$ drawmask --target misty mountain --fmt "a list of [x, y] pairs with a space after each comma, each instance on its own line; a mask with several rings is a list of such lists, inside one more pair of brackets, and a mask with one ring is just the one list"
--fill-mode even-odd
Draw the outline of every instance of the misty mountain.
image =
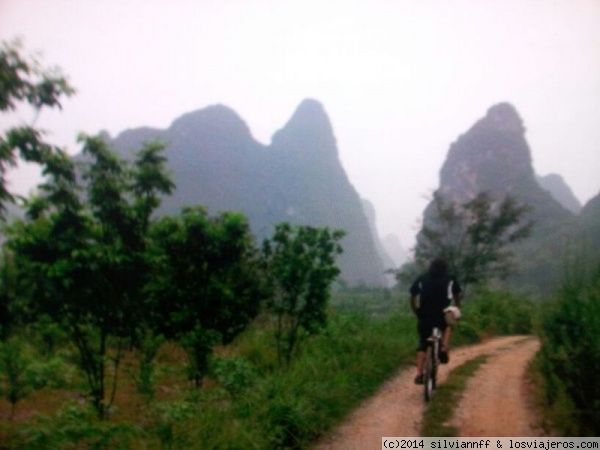
[[219, 104], [186, 114], [176, 119], [168, 129], [141, 128], [125, 131], [108, 143], [125, 158], [131, 158], [134, 150], [139, 149], [144, 141], [159, 139], [167, 143], [166, 156], [177, 188], [173, 195], [163, 200], [159, 214], [178, 214], [182, 205], [206, 205], [212, 213], [229, 210], [243, 212], [248, 218], [254, 233], [259, 240], [271, 235], [276, 223], [286, 221], [291, 223], [344, 229], [348, 233], [342, 242], [345, 251], [339, 258], [342, 279], [352, 285], [362, 284], [380, 287], [384, 282], [384, 267], [358, 195], [348, 178], [339, 160], [337, 145], [329, 119], [321, 104], [314, 100], [305, 100], [299, 106], [285, 126], [274, 134], [270, 146], [262, 145], [253, 138], [247, 125], [233, 110]]
[[392, 259], [394, 261], [395, 267], [400, 267], [407, 262], [409, 258], [406, 250], [403, 246], [398, 236], [394, 234], [388, 234], [382, 238], [382, 243], [388, 254]]
[[375, 209], [372, 203], [365, 199], [361, 199], [362, 207], [368, 222], [375, 245], [376, 250], [383, 263], [386, 274], [385, 277], [385, 286], [389, 288], [393, 287], [396, 283], [395, 273], [393, 272], [400, 267], [395, 262], [388, 252], [379, 236], [376, 225], [376, 214]]
[[376, 249], [384, 265], [385, 269], [393, 269], [397, 267], [394, 261], [388, 253], [386, 249], [383, 245], [378, 233], [376, 225], [376, 214], [375, 209], [373, 205], [370, 201], [365, 199], [361, 199], [362, 207], [368, 222], [375, 243]]
[[558, 201], [563, 206], [575, 214], [579, 214], [581, 212], [582, 206], [578, 199], [575, 196], [570, 188], [559, 174], [549, 174], [545, 176], [536, 175], [536, 179], [542, 188], [550, 193], [554, 199]]
[[[522, 120], [514, 107], [506, 102], [490, 107], [485, 116], [477, 122], [451, 145], [446, 159], [440, 171], [440, 184], [438, 190], [446, 199], [461, 204], [473, 198], [480, 192], [487, 191], [499, 200], [508, 195], [515, 197], [518, 201], [532, 208], [526, 219], [534, 221], [534, 228], [531, 236], [514, 247], [518, 270], [511, 280], [521, 285], [533, 285], [547, 289], [559, 281], [567, 245], [573, 240], [578, 228], [578, 218], [560, 203], [546, 190], [542, 188], [536, 179], [532, 165], [530, 148], [525, 138], [525, 128]], [[433, 204], [429, 204], [424, 213], [424, 224], [436, 220]]]
[[587, 244], [587, 250], [596, 256], [600, 253], [600, 193], [599, 193], [585, 204], [581, 212], [581, 217], [582, 225]]

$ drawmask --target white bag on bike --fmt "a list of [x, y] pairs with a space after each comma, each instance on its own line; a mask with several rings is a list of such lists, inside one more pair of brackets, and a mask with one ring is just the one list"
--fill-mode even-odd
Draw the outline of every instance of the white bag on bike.
[[451, 326], [456, 324], [461, 317], [461, 312], [459, 308], [455, 306], [448, 306], [448, 307], [444, 309], [444, 315], [446, 323]]

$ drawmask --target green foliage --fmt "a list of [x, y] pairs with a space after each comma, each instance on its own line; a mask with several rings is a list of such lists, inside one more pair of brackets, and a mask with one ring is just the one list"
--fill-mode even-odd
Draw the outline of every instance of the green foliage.
[[363, 398], [372, 394], [382, 381], [391, 375], [401, 362], [411, 361], [413, 356], [414, 324], [411, 317], [395, 315], [385, 320], [370, 320], [361, 315], [336, 318], [324, 334], [313, 337], [310, 349], [306, 349], [285, 373], [271, 381], [273, 394], [279, 400], [265, 411], [267, 419], [278, 432], [272, 436], [274, 446], [302, 447], [325, 431]]
[[45, 387], [49, 387], [53, 389], [58, 389], [70, 387], [74, 376], [74, 370], [72, 366], [66, 364], [65, 359], [60, 355], [55, 355], [47, 358], [40, 357], [32, 358], [29, 363], [25, 374], [28, 384], [34, 389], [41, 389]]
[[[145, 198], [155, 196], [165, 178], [162, 174], [162, 162], [155, 158], [157, 166], [154, 171], [159, 187], [155, 189], [146, 178], [144, 187], [132, 192], [140, 171], [131, 170], [111, 152], [101, 138], [80, 136], [88, 162], [82, 165], [82, 178], [86, 184], [87, 197], [82, 197], [74, 162], [65, 154], [58, 152], [49, 155], [42, 162], [49, 179], [40, 188], [44, 196], [29, 201], [28, 220], [17, 222], [8, 229], [8, 246], [14, 258], [19, 286], [29, 296], [32, 316], [43, 314], [65, 330], [78, 349], [80, 365], [86, 375], [99, 416], [103, 417], [111, 401], [106, 399], [105, 377], [107, 372], [108, 342], [112, 337], [120, 339], [133, 338], [139, 325], [144, 323], [140, 311], [144, 311], [142, 292], [146, 270], [145, 253], [150, 208], [136, 208]], [[120, 360], [122, 342], [118, 342], [116, 353], [112, 359], [115, 369], [112, 373], [114, 379]], [[158, 147], [154, 146], [151, 151], [158, 152]]]
[[597, 381], [600, 376], [600, 340], [597, 335], [600, 328], [600, 265], [594, 273], [589, 274], [580, 269], [569, 275], [565, 282], [556, 302], [548, 307], [542, 321], [542, 345], [540, 366], [545, 379], [545, 396], [554, 416], [554, 424], [566, 434], [582, 436], [587, 435], [598, 435], [600, 431], [600, 386]]
[[154, 397], [154, 381], [155, 369], [154, 360], [158, 351], [160, 346], [164, 343], [165, 339], [162, 334], [154, 334], [153, 330], [148, 328], [138, 333], [138, 339], [137, 346], [139, 362], [139, 369], [137, 375], [131, 374], [138, 392], [150, 398]]
[[215, 357], [211, 362], [211, 372], [214, 377], [220, 386], [224, 387], [231, 395], [236, 395], [255, 384], [257, 376], [256, 370], [247, 358], [239, 356], [232, 357]]
[[[203, 448], [305, 448], [370, 395], [403, 364], [411, 364], [414, 354], [414, 319], [408, 315], [394, 315], [380, 320], [357, 314], [332, 317], [324, 332], [310, 336], [285, 371], [274, 370], [267, 360], [264, 366], [252, 364], [258, 376], [254, 383], [242, 389], [227, 403], [219, 402], [211, 407], [207, 405], [199, 408], [197, 418], [187, 423], [187, 429], [191, 431], [191, 441]], [[255, 330], [261, 333], [263, 345], [267, 346], [270, 336], [263, 335], [261, 330]], [[253, 336], [242, 336], [244, 340]]]
[[[415, 338], [413, 317], [397, 314], [382, 320], [360, 315], [333, 316], [323, 333], [309, 337], [285, 372], [276, 369], [276, 355], [271, 353], [270, 341], [274, 336], [263, 327], [254, 327], [241, 335], [229, 349], [230, 355], [213, 357], [210, 371], [217, 388], [199, 390], [197, 395], [181, 395], [170, 399], [144, 403], [134, 422], [115, 417], [114, 423], [97, 420], [91, 408], [69, 402], [56, 415], [42, 415], [23, 424], [16, 424], [4, 433], [7, 448], [168, 448], [176, 449], [199, 448], [304, 448], [332, 426], [373, 392], [402, 365], [412, 362]], [[253, 353], [259, 349], [266, 354], [257, 359]]]
[[193, 417], [196, 411], [197, 405], [187, 401], [182, 402], [164, 403], [156, 403], [154, 421], [152, 425], [153, 432], [158, 438], [162, 448], [169, 449], [184, 448], [188, 448], [193, 444], [189, 437], [189, 433], [185, 433], [185, 427], [189, 425], [189, 419]]
[[406, 294], [398, 289], [370, 288], [341, 288], [332, 291], [330, 305], [333, 311], [341, 313], [355, 313], [362, 314], [373, 317], [386, 317], [393, 313], [397, 313], [401, 308], [406, 311]]
[[13, 328], [17, 327], [19, 323], [23, 321], [24, 309], [23, 300], [22, 296], [17, 288], [17, 271], [13, 261], [6, 252], [2, 252], [0, 259], [0, 340], [6, 340], [9, 336]]
[[172, 193], [175, 187], [166, 169], [167, 160], [163, 153], [165, 149], [165, 144], [159, 141], [151, 141], [145, 143], [140, 151], [136, 153], [133, 172], [133, 177], [131, 189], [135, 200], [134, 205], [135, 213], [140, 219], [139, 224], [141, 233], [146, 233], [150, 223], [150, 218], [152, 214], [161, 204], [161, 195], [167, 195]]
[[[13, 111], [20, 105], [24, 103], [35, 109], [37, 115], [45, 107], [50, 108], [61, 107], [60, 101], [63, 96], [69, 96], [75, 92], [58, 69], [42, 69], [36, 61], [31, 61], [24, 57], [19, 43], [10, 44], [4, 43], [0, 49], [0, 111], [5, 112]], [[8, 167], [15, 167], [17, 160], [17, 154], [26, 161], [39, 163], [53, 153], [60, 150], [42, 141], [42, 133], [30, 126], [24, 126], [8, 129], [4, 136], [0, 136], [0, 218], [4, 218], [6, 202], [14, 202], [14, 196], [7, 190], [5, 175]]]
[[12, 404], [11, 419], [14, 415], [15, 407], [18, 401], [22, 399], [28, 395], [33, 387], [27, 382], [26, 371], [30, 362], [25, 354], [23, 344], [20, 340], [14, 339], [4, 342], [0, 342], [0, 392]]
[[209, 357], [214, 346], [220, 343], [228, 343], [244, 329], [259, 310], [262, 290], [257, 254], [247, 221], [240, 213], [224, 213], [214, 218], [209, 217], [205, 209], [197, 207], [184, 209], [180, 217], [164, 217], [152, 229], [152, 246], [149, 253], [152, 273], [146, 291], [152, 302], [151, 309], [156, 319], [155, 327], [167, 337], [177, 339], [188, 353], [190, 374], [196, 385], [200, 386], [208, 368]]
[[65, 331], [58, 322], [54, 321], [50, 316], [44, 314], [37, 317], [37, 320], [33, 321], [29, 326], [29, 333], [31, 341], [43, 356], [48, 357], [54, 356], [59, 352], [60, 348], [66, 344], [68, 340], [68, 336]]
[[55, 416], [39, 416], [30, 424], [25, 425], [8, 448], [17, 448], [25, 450], [33, 450], [42, 448], [52, 450], [76, 448], [88, 449], [127, 449], [132, 448], [136, 438], [140, 436], [140, 430], [134, 426], [123, 424], [112, 424], [106, 421], [100, 421], [94, 417], [94, 411], [89, 408], [70, 401], [62, 407]]
[[515, 294], [509, 291], [494, 290], [480, 285], [462, 304], [462, 312], [463, 316], [453, 334], [452, 342], [456, 345], [468, 344], [478, 342], [485, 337], [499, 335], [532, 334], [535, 330], [539, 315], [540, 304], [527, 297]]
[[0, 393], [11, 405], [11, 419], [14, 415], [15, 409], [18, 402], [28, 397], [33, 391], [41, 389], [47, 386], [54, 388], [65, 387], [72, 373], [66, 365], [61, 355], [43, 356], [31, 344], [21, 337], [13, 337], [0, 343]]
[[472, 200], [458, 206], [444, 199], [440, 192], [434, 195], [435, 218], [422, 226], [415, 255], [417, 266], [424, 267], [434, 258], [442, 258], [446, 260], [452, 273], [458, 277], [465, 291], [468, 284], [486, 282], [496, 277], [505, 278], [511, 269], [511, 252], [510, 245], [523, 239], [531, 233], [532, 222], [523, 223], [524, 215], [531, 209], [527, 206], [518, 204], [514, 198], [508, 196], [499, 203], [492, 196], [485, 192], [479, 194]]
[[326, 310], [329, 297], [330, 286], [340, 271], [335, 263], [335, 257], [343, 251], [338, 243], [345, 234], [342, 230], [331, 231], [327, 228], [318, 228], [307, 226], [292, 226], [287, 223], [277, 224], [273, 237], [263, 242], [263, 260], [266, 267], [270, 297], [269, 306], [277, 318], [277, 346], [280, 365], [284, 362], [289, 363], [302, 330], [312, 334], [326, 324]]

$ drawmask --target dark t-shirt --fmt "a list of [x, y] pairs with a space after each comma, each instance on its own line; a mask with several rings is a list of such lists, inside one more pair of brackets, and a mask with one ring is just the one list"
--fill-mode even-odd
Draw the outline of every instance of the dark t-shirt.
[[434, 278], [428, 272], [418, 277], [410, 288], [410, 294], [413, 296], [419, 296], [420, 300], [417, 313], [419, 317], [443, 315], [443, 309], [449, 306], [452, 298], [456, 298], [462, 291], [460, 286], [454, 277], [447, 275]]

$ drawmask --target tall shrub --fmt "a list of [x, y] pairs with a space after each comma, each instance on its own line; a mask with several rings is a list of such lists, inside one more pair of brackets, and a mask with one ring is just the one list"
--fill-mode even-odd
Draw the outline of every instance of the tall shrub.
[[[579, 435], [600, 435], [600, 367], [600, 269], [600, 265], [590, 277], [581, 274], [571, 275], [564, 284], [557, 301], [546, 314], [543, 320], [541, 366], [546, 382], [545, 399], [551, 407], [556, 407], [571, 417], [561, 417], [560, 421], [567, 432]], [[564, 408], [561, 403], [571, 404], [572, 408]]]
[[187, 352], [189, 363], [190, 377], [199, 388], [208, 370], [209, 358], [216, 345], [230, 343], [249, 323], [258, 313], [262, 296], [261, 276], [258, 270], [257, 252], [247, 219], [239, 213], [226, 212], [211, 218], [203, 207], [184, 208], [182, 215], [175, 217], [165, 217], [158, 221], [152, 229], [152, 242], [148, 256], [151, 268], [149, 281], [146, 291], [150, 299], [150, 310], [155, 319], [153, 326], [156, 333], [161, 333], [169, 339], [176, 339]]
[[300, 336], [301, 329], [313, 333], [326, 324], [326, 308], [329, 300], [330, 286], [339, 273], [335, 260], [337, 255], [343, 253], [339, 242], [346, 232], [339, 230], [331, 231], [327, 228], [317, 228], [309, 226], [293, 226], [288, 223], [277, 224], [273, 237], [263, 242], [263, 259], [267, 275], [270, 294], [269, 305], [277, 320], [277, 330], [276, 335], [279, 364], [289, 363]]

